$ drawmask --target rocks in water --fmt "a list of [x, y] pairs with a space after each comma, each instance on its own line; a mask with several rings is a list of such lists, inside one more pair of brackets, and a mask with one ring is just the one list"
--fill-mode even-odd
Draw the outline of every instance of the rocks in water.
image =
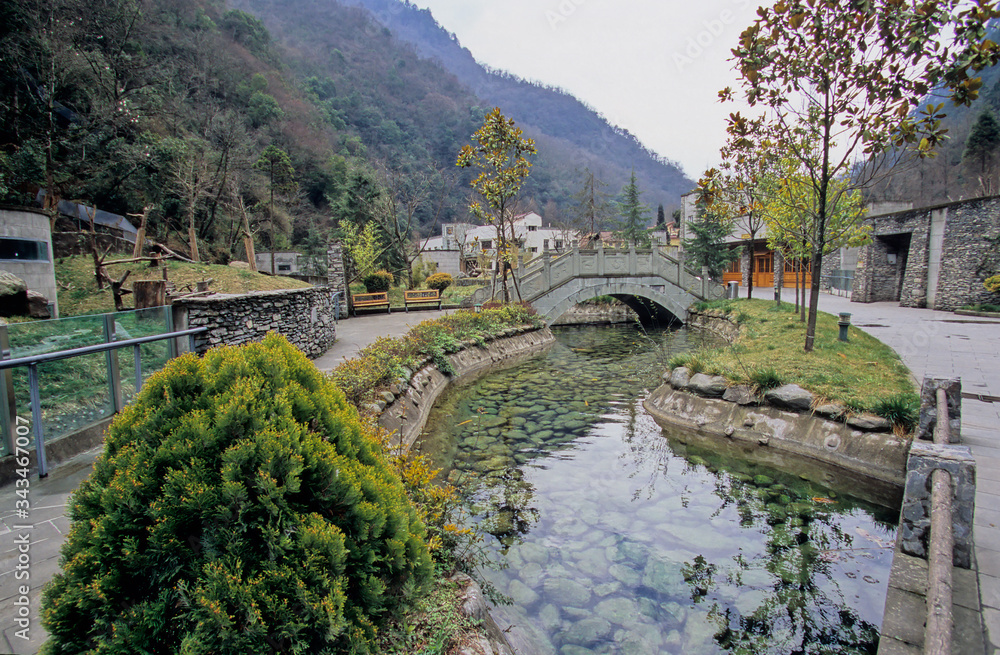
[[570, 607], [582, 608], [587, 606], [592, 596], [592, 591], [577, 581], [561, 577], [547, 578], [543, 583], [543, 591], [548, 600], [563, 608]]
[[643, 585], [666, 597], [676, 596], [684, 593], [687, 589], [682, 573], [680, 564], [660, 556], [651, 556], [648, 561], [642, 576]]
[[609, 622], [599, 617], [593, 617], [578, 621], [571, 625], [566, 631], [561, 634], [561, 640], [564, 644], [582, 646], [589, 646], [605, 639], [611, 634], [612, 628]]
[[814, 398], [813, 394], [797, 385], [789, 384], [772, 389], [766, 392], [765, 397], [767, 401], [779, 407], [796, 411], [810, 411]]
[[669, 382], [674, 389], [685, 389], [689, 384], [691, 376], [689, 369], [685, 367], [677, 367], [670, 374]]
[[886, 418], [868, 414], [849, 417], [846, 422], [849, 427], [864, 431], [887, 431], [891, 429], [891, 424]]
[[753, 481], [753, 485], [760, 487], [770, 487], [774, 484], [774, 480], [770, 477], [762, 474], [754, 476]]
[[697, 374], [691, 377], [688, 387], [689, 390], [705, 397], [722, 397], [728, 387], [728, 381], [723, 376], [710, 376], [703, 374]]
[[519, 580], [514, 579], [511, 583], [508, 589], [508, 594], [516, 604], [528, 610], [532, 609], [539, 599], [539, 595], [527, 585]]

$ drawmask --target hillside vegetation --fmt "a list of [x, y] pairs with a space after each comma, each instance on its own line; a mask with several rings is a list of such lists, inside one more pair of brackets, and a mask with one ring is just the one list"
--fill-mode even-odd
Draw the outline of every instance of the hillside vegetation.
[[[201, 259], [218, 263], [246, 258], [241, 232], [245, 216], [258, 250], [294, 247], [308, 255], [320, 252], [345, 223], [361, 224], [374, 220], [382, 198], [421, 197], [412, 207], [414, 234], [437, 233], [442, 222], [467, 221], [469, 171], [458, 171], [454, 159], [493, 105], [499, 103], [539, 140], [539, 154], [522, 196], [525, 208], [539, 208], [550, 221], [570, 213], [571, 195], [583, 187], [582, 167], [606, 162], [608, 191], [617, 192], [624, 170], [636, 165], [648, 204], [672, 206], [692, 183], [571, 97], [507, 80], [528, 95], [515, 102], [520, 91], [501, 97], [443, 69], [362, 9], [327, 0], [236, 0], [230, 6], [218, 0], [52, 0], [10, 0], [0, 10], [0, 203], [32, 204], [41, 188], [133, 219], [148, 208], [148, 236], [190, 255], [193, 230]], [[398, 272], [401, 258], [389, 248], [380, 264]]]

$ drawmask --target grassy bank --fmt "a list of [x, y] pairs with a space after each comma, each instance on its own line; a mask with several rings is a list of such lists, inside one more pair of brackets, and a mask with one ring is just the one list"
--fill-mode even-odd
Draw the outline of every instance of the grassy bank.
[[[162, 267], [151, 268], [143, 262], [108, 267], [109, 275], [117, 279], [127, 270], [132, 271], [124, 287], [128, 288], [135, 280], [151, 280], [162, 279], [164, 265], [169, 279], [179, 290], [191, 285], [192, 290], [199, 281], [213, 279], [210, 289], [215, 292], [238, 294], [260, 291], [307, 288], [312, 285], [288, 277], [263, 275], [248, 270], [213, 264], [166, 261]], [[92, 258], [88, 255], [61, 258], [55, 263], [61, 317], [114, 312], [114, 303], [110, 289], [98, 290], [96, 283]], [[126, 296], [126, 305], [131, 307], [132, 301]]]
[[902, 407], [917, 410], [918, 396], [908, 370], [892, 349], [856, 327], [849, 327], [847, 343], [839, 341], [838, 317], [820, 311], [818, 318], [814, 352], [806, 353], [803, 349], [806, 329], [792, 305], [785, 303], [779, 308], [769, 300], [727, 300], [700, 304], [697, 309], [712, 311], [735, 320], [740, 325], [740, 334], [736, 341], [717, 348], [676, 356], [670, 361], [671, 367], [686, 366], [696, 372], [725, 376], [734, 382], [765, 389], [787, 384], [798, 384], [824, 400], [841, 403], [855, 411], [870, 411], [894, 420]]

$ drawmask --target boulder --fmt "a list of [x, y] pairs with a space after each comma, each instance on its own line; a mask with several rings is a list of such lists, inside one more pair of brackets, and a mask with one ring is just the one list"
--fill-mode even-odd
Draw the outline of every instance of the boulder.
[[252, 268], [248, 262], [235, 260], [237, 261], [231, 261], [228, 266], [236, 269], [245, 270], [249, 270]]
[[804, 389], [797, 385], [791, 384], [781, 386], [766, 392], [765, 397], [767, 401], [781, 408], [797, 411], [810, 411], [814, 397], [812, 393]]
[[15, 275], [5, 271], [0, 271], [0, 316], [8, 317], [13, 316], [27, 316], [29, 312], [26, 283]]
[[690, 382], [688, 386], [689, 390], [706, 397], [722, 397], [728, 387], [728, 383], [727, 379], [721, 376], [710, 376], [703, 374], [697, 374], [691, 377]]
[[690, 371], [685, 367], [678, 367], [672, 371], [669, 378], [669, 382], [674, 389], [683, 389], [687, 387], [690, 381]]
[[859, 415], [848, 418], [846, 422], [848, 426], [859, 430], [872, 432], [887, 431], [891, 430], [891, 423], [885, 418], [873, 415]]
[[845, 406], [837, 403], [826, 403], [815, 407], [814, 413], [825, 418], [833, 420], [840, 420], [846, 412]]
[[27, 293], [27, 298], [29, 314], [30, 318], [43, 319], [48, 319], [53, 318], [49, 309], [49, 301], [45, 296], [38, 292], [29, 290]]
[[738, 385], [727, 388], [723, 395], [723, 399], [727, 401], [736, 403], [740, 405], [752, 405], [759, 404], [760, 400], [758, 396], [754, 394], [751, 388], [746, 385]]

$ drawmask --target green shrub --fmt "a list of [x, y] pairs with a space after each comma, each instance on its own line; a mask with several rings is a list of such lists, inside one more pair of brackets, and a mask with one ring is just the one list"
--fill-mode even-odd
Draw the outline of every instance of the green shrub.
[[444, 292], [448, 287], [452, 285], [454, 281], [451, 275], [447, 273], [437, 273], [428, 277], [425, 282], [427, 288]]
[[1000, 294], [1000, 274], [991, 277], [986, 280], [984, 284], [985, 288], [992, 293]]
[[765, 391], [782, 386], [784, 383], [778, 373], [772, 368], [756, 369], [750, 373], [750, 381], [761, 390]]
[[909, 433], [916, 427], [919, 417], [920, 400], [917, 394], [899, 394], [880, 399], [870, 408], [873, 413], [890, 421], [894, 426], [898, 426]]
[[379, 270], [367, 276], [362, 280], [368, 293], [373, 293], [386, 292], [391, 288], [395, 281], [394, 276], [389, 271], [383, 270]]
[[62, 569], [43, 593], [43, 623], [51, 635], [42, 652], [124, 654], [162, 652], [193, 654], [302, 652], [339, 654], [370, 652], [376, 626], [396, 610], [408, 591], [424, 586], [432, 572], [424, 526], [376, 440], [363, 426], [342, 393], [284, 338], [271, 334], [260, 344], [214, 349], [200, 359], [190, 354], [175, 360], [149, 380], [135, 401], [116, 418], [107, 434], [104, 453], [71, 500], [72, 529], [62, 552]]

